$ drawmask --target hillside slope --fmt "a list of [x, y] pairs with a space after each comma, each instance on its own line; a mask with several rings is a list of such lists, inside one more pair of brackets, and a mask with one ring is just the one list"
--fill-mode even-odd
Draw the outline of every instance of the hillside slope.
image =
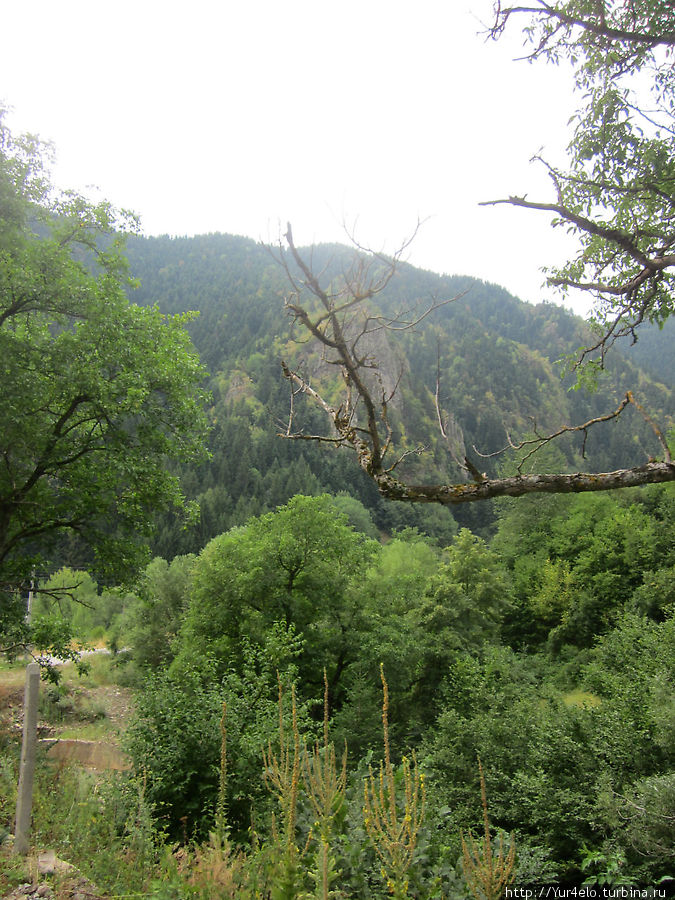
[[[197, 550], [212, 536], [286, 501], [295, 492], [346, 491], [367, 506], [379, 528], [386, 531], [412, 524], [444, 540], [457, 528], [452, 518], [478, 529], [490, 526], [490, 504], [474, 509], [413, 508], [383, 502], [347, 454], [309, 444], [283, 440], [277, 434], [288, 417], [288, 388], [280, 372], [280, 358], [304, 364], [314, 379], [334, 398], [341, 387], [334, 369], [325, 367], [315, 346], [297, 343], [282, 304], [289, 287], [284, 271], [265, 248], [246, 238], [215, 234], [188, 238], [132, 238], [128, 248], [132, 271], [142, 284], [131, 299], [142, 304], [157, 303], [165, 311], [199, 310], [199, 316], [190, 326], [193, 339], [211, 375], [213, 433], [211, 462], [183, 473], [186, 490], [201, 503], [201, 524], [187, 533], [168, 520], [162, 521], [155, 550], [165, 556]], [[536, 426], [543, 430], [583, 421], [614, 408], [628, 389], [634, 390], [647, 408], [660, 418], [672, 410], [672, 393], [617, 351], [596, 393], [573, 391], [561, 379], [556, 361], [588, 340], [586, 323], [558, 306], [525, 304], [495, 285], [460, 276], [442, 276], [404, 264], [377, 303], [383, 311], [464, 295], [427, 318], [414, 332], [378, 336], [377, 353], [385, 379], [392, 383], [400, 376], [392, 420], [401, 450], [422, 445], [429, 451], [413, 460], [409, 474], [417, 479], [459, 481], [465, 477], [454, 460], [466, 450], [490, 475], [506, 464], [503, 457], [480, 457], [506, 446], [507, 435], [522, 436]], [[618, 424], [613, 422], [558, 445], [556, 466], [602, 470], [637, 464], [659, 451], [647, 424], [632, 411]], [[312, 249], [315, 269], [338, 273], [353, 252], [338, 245]], [[444, 441], [437, 429], [433, 394], [439, 370], [444, 409], [452, 425], [452, 441]], [[300, 413], [305, 431], [326, 431], [319, 412], [305, 404]]]

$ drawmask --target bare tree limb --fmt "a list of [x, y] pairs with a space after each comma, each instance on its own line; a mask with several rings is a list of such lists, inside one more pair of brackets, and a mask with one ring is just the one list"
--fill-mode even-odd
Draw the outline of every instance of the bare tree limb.
[[[473, 477], [473, 482], [428, 485], [408, 484], [392, 475], [403, 460], [424, 451], [420, 447], [403, 452], [391, 466], [385, 468], [384, 459], [393, 439], [388, 417], [388, 406], [399, 384], [400, 374], [392, 391], [385, 391], [377, 360], [358, 350], [359, 343], [371, 330], [385, 330], [388, 318], [371, 312], [368, 303], [389, 284], [396, 271], [399, 257], [377, 257], [385, 271], [374, 270], [368, 262], [356, 264], [337, 286], [329, 288], [323, 285], [295, 245], [290, 224], [285, 236], [294, 270], [285, 254], [280, 257], [294, 292], [286, 302], [287, 310], [332, 357], [326, 361], [340, 367], [345, 387], [343, 399], [338, 406], [329, 403], [308, 379], [282, 361], [282, 373], [291, 384], [291, 407], [288, 423], [281, 435], [286, 438], [323, 442], [352, 449], [362, 470], [373, 480], [384, 497], [400, 501], [449, 505], [506, 496], [515, 497], [533, 493], [567, 493], [606, 490], [675, 480], [675, 468], [665, 438], [652, 419], [629, 392], [616, 410], [578, 425], [564, 426], [548, 434], [540, 434], [534, 423], [535, 437], [514, 443], [508, 435], [508, 449], [530, 449], [516, 475], [508, 478], [491, 478], [480, 472], [464, 453], [461, 462], [450, 447], [451, 453], [461, 470]], [[543, 474], [522, 474], [522, 464], [539, 449], [562, 435], [574, 432], [586, 435], [592, 426], [618, 418], [629, 405], [634, 405], [653, 430], [664, 451], [664, 461], [651, 459], [644, 465], [603, 473]], [[331, 425], [331, 435], [307, 434], [295, 428], [294, 397], [302, 392], [325, 413]], [[434, 400], [439, 430], [449, 447], [447, 420], [440, 401], [440, 346]], [[317, 313], [302, 299], [303, 295], [320, 307]], [[359, 409], [366, 414], [362, 425], [359, 420]], [[373, 373], [368, 380], [365, 376], [366, 370]]]
[[[519, 442], [512, 442], [510, 437], [507, 433], [508, 445], [502, 449], [489, 453], [483, 453], [474, 446], [474, 451], [483, 458], [491, 458], [501, 455], [509, 449], [519, 451], [529, 446], [533, 447], [521, 461], [518, 467], [519, 472], [529, 458], [544, 446], [564, 434], [581, 432], [585, 435], [592, 426], [618, 418], [630, 403], [635, 403], [632, 392], [628, 392], [617, 409], [612, 412], [591, 419], [579, 425], [571, 426], [565, 425], [547, 435], [539, 435], [535, 421], [533, 430], [535, 434], [534, 438], [525, 439]], [[656, 427], [650, 420], [651, 427]]]

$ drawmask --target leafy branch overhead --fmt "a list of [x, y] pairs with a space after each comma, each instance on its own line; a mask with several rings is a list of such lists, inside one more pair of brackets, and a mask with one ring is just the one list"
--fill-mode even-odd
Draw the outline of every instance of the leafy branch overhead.
[[[456, 460], [468, 479], [459, 483], [435, 484], [411, 484], [397, 477], [396, 470], [406, 458], [421, 454], [425, 448], [410, 449], [396, 455], [390, 408], [404, 372], [393, 375], [382, 370], [375, 353], [376, 337], [387, 331], [409, 330], [435, 310], [453, 300], [434, 301], [416, 314], [410, 309], [388, 315], [380, 311], [373, 302], [390, 283], [397, 270], [403, 248], [389, 258], [378, 253], [365, 258], [357, 254], [352, 266], [335, 278], [316, 274], [295, 245], [290, 224], [285, 235], [287, 252], [280, 248], [277, 258], [284, 267], [293, 289], [285, 304], [290, 315], [321, 349], [325, 364], [338, 368], [343, 386], [339, 402], [328, 400], [326, 392], [312, 385], [310, 377], [282, 361], [282, 372], [291, 385], [290, 415], [282, 433], [284, 437], [297, 440], [324, 442], [353, 450], [361, 468], [374, 481], [383, 497], [409, 502], [457, 504], [503, 496], [520, 496], [531, 493], [556, 493], [594, 491], [675, 480], [675, 465], [662, 432], [629, 392], [615, 411], [594, 417], [578, 426], [564, 426], [551, 433], [535, 433], [534, 437], [515, 443], [509, 436], [507, 449], [527, 449], [527, 457], [559, 436], [572, 432], [587, 433], [593, 426], [619, 417], [629, 406], [638, 410], [655, 432], [664, 456], [663, 460], [650, 459], [642, 465], [605, 473], [523, 474], [502, 478], [487, 478], [466, 455]], [[325, 413], [330, 423], [329, 432], [305, 433], [297, 424], [296, 396], [304, 394]], [[443, 433], [448, 419], [439, 405], [437, 382], [436, 405], [439, 425]]]
[[635, 329], [645, 321], [661, 324], [674, 312], [675, 230], [675, 125], [673, 49], [675, 45], [675, 8], [669, 0], [624, 0], [617, 2], [582, 0], [507, 6], [499, 0], [495, 5], [495, 19], [487, 34], [497, 40], [512, 23], [516, 28], [525, 19], [524, 33], [529, 44], [528, 60], [568, 61], [574, 67], [577, 87], [584, 97], [575, 118], [567, 169], [555, 167], [539, 156], [534, 158], [548, 170], [553, 190], [552, 199], [533, 200], [524, 195], [491, 201], [553, 214], [553, 225], [565, 227], [578, 238], [579, 253], [564, 266], [549, 271], [548, 282], [565, 292], [576, 289], [593, 297], [598, 340], [581, 350], [575, 362], [603, 365], [606, 351], [620, 336], [637, 337]]

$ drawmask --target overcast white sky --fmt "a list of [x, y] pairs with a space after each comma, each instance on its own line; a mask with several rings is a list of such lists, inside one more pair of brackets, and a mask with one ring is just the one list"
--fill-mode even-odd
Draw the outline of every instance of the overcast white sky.
[[34, 131], [57, 145], [56, 181], [62, 187], [98, 186], [102, 197], [139, 213], [145, 233], [181, 235], [220, 231], [266, 240], [278, 236], [280, 223], [292, 221], [297, 242], [344, 240], [343, 222], [355, 224], [360, 243], [391, 251], [408, 235], [419, 218], [427, 220], [409, 252], [409, 262], [439, 272], [472, 275], [501, 284], [524, 300], [559, 299], [542, 288], [541, 265], [562, 260], [570, 247], [564, 235], [552, 230], [546, 214], [500, 207], [478, 207], [479, 201], [526, 193], [537, 200], [551, 197], [546, 177], [529, 158], [542, 148], [551, 161], [562, 160], [569, 133], [566, 123], [575, 106], [569, 69], [513, 61], [523, 50], [520, 34], [498, 43], [485, 43], [480, 23], [490, 21], [491, 0], [195, 0], [115, 0], [24, 0], [2, 5], [3, 45], [0, 55], [0, 99], [14, 108], [10, 121], [14, 131]]

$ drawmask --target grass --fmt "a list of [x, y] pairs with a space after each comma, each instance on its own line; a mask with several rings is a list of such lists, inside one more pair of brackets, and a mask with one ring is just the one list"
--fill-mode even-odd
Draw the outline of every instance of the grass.
[[589, 692], [580, 690], [575, 690], [568, 693], [563, 696], [563, 701], [566, 706], [585, 707], [595, 708], [600, 706], [602, 702], [601, 698]]
[[34, 874], [32, 870], [31, 862], [26, 858], [12, 855], [10, 844], [3, 844], [0, 848], [0, 890], [2, 890], [2, 896], [6, 896], [5, 892], [10, 891], [22, 884], [27, 883], [32, 883]]
[[[84, 680], [96, 686], [114, 684], [116, 680], [112, 658], [108, 654], [102, 653], [92, 654], [86, 658], [87, 673], [83, 676], [78, 673], [74, 664], [70, 662], [58, 667], [61, 682], [73, 684], [80, 683]], [[10, 687], [23, 686], [25, 679], [26, 664], [32, 660], [15, 660], [11, 662], [0, 658], [0, 687]]]
[[83, 724], [75, 724], [58, 729], [58, 737], [62, 739], [74, 739], [92, 741], [109, 741], [116, 737], [116, 730], [113, 729], [109, 721], [105, 719], [99, 722], [82, 725]]
[[[76, 676], [81, 679], [86, 678], [88, 682], [97, 686], [109, 686], [117, 683], [117, 672], [115, 668], [114, 661], [110, 654], [102, 653], [96, 653], [87, 657], [88, 672], [86, 676]], [[67, 668], [74, 669], [71, 663]]]
[[17, 858], [11, 854], [11, 847], [6, 844], [0, 847], [0, 896], [5, 896], [21, 883], [38, 881], [35, 866], [37, 854], [48, 847], [60, 859], [75, 865], [78, 871], [60, 876], [66, 883], [60, 891], [57, 877], [48, 879], [59, 898], [72, 897], [76, 892], [76, 883], [84, 876], [108, 895], [145, 897], [150, 880], [159, 870], [159, 845], [153, 830], [148, 809], [143, 800], [142, 787], [127, 778], [112, 774], [89, 773], [76, 766], [52, 767], [38, 761], [33, 802], [32, 853], [28, 858]]
[[25, 682], [25, 676], [26, 664], [23, 662], [8, 662], [2, 659], [0, 662], [0, 687], [12, 689], [23, 686]]

